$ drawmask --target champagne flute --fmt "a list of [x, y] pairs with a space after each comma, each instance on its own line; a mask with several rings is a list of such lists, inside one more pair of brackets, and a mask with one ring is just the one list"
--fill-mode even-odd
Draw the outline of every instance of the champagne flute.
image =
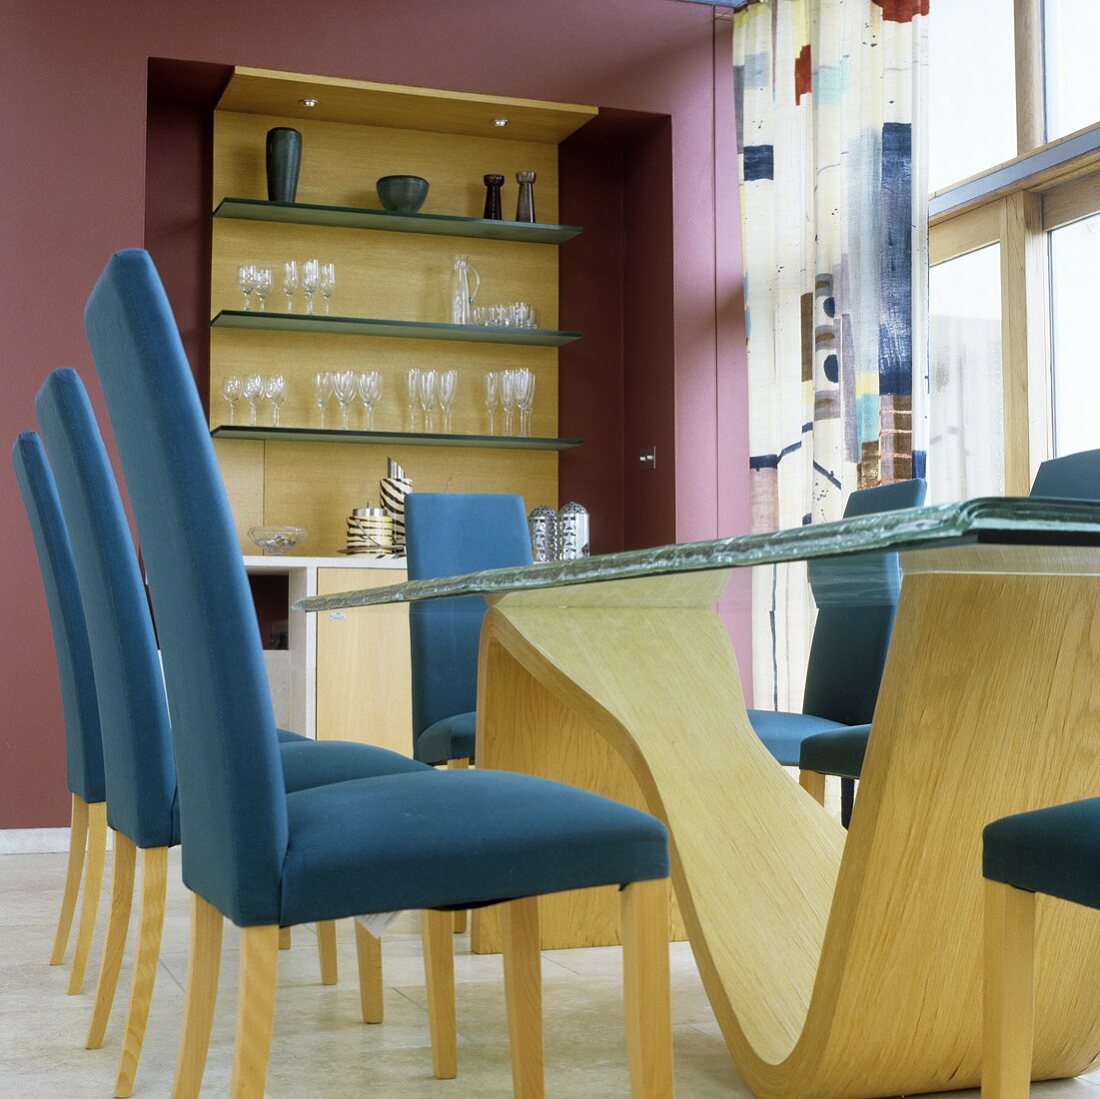
[[313, 315], [313, 297], [320, 284], [320, 274], [319, 261], [315, 259], [304, 261], [301, 271], [301, 287], [306, 300], [306, 315]]
[[257, 426], [257, 402], [264, 397], [265, 385], [263, 379], [258, 375], [253, 374], [248, 376], [244, 381], [243, 392], [244, 397], [248, 400], [250, 408], [250, 426]]
[[272, 426], [278, 427], [280, 422], [280, 409], [286, 398], [286, 385], [285, 378], [281, 375], [274, 375], [266, 381], [266, 395], [272, 406]]
[[357, 383], [355, 374], [351, 371], [338, 371], [332, 375], [333, 392], [340, 406], [342, 415], [342, 429], [346, 431], [349, 427], [349, 406], [355, 396]]
[[235, 406], [243, 394], [243, 383], [241, 377], [234, 375], [229, 375], [222, 381], [222, 394], [229, 406], [230, 414], [230, 425], [235, 423]]
[[488, 435], [495, 435], [495, 410], [499, 396], [499, 375], [495, 372], [487, 372], [484, 377], [484, 406], [488, 415]]
[[314, 397], [320, 411], [320, 426], [323, 431], [325, 427], [325, 411], [326, 405], [333, 392], [333, 379], [330, 372], [319, 372], [312, 375], [312, 382]]
[[283, 274], [282, 287], [287, 299], [287, 313], [293, 313], [293, 295], [299, 285], [299, 272], [297, 263], [293, 260], [283, 263]]
[[520, 414], [519, 435], [524, 436], [530, 436], [531, 416], [535, 391], [536, 377], [532, 371], [526, 368], [516, 371], [517, 379], [517, 386], [516, 399]]
[[259, 308], [260, 312], [264, 312], [266, 298], [273, 286], [273, 278], [271, 268], [257, 268], [255, 271], [255, 282], [254, 287], [259, 303]]
[[440, 406], [443, 413], [443, 429], [445, 433], [451, 434], [453, 430], [452, 417], [452, 407], [456, 394], [458, 372], [451, 368], [440, 375], [438, 389]]
[[421, 370], [419, 376], [419, 389], [420, 401], [424, 416], [424, 429], [426, 433], [432, 433], [434, 429], [433, 413], [436, 397], [438, 376], [436, 371]]
[[366, 415], [366, 430], [374, 431], [374, 410], [381, 397], [382, 385], [382, 376], [378, 370], [359, 372], [357, 379], [357, 384], [359, 396], [363, 403]]
[[515, 406], [515, 382], [514, 371], [506, 370], [500, 373], [500, 402], [504, 415], [504, 436], [513, 436], [513, 413]]
[[333, 263], [326, 263], [320, 266], [319, 284], [322, 295], [324, 299], [325, 309], [325, 316], [330, 315], [330, 302], [335, 286], [336, 279], [335, 272], [335, 267]]
[[417, 432], [417, 412], [419, 388], [419, 377], [420, 371], [416, 368], [410, 368], [407, 373], [407, 398], [406, 421], [406, 430], [410, 432]]
[[237, 279], [237, 284], [243, 295], [244, 300], [243, 311], [250, 311], [250, 295], [255, 287], [256, 269], [252, 264], [238, 266]]

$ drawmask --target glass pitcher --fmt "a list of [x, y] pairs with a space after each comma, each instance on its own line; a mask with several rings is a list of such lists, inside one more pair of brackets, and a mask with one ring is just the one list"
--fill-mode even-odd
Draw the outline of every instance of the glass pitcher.
[[[472, 303], [478, 292], [480, 281], [478, 270], [469, 264], [467, 255], [455, 255], [450, 278], [450, 323], [467, 325], [471, 323]], [[471, 279], [473, 284], [471, 289]]]

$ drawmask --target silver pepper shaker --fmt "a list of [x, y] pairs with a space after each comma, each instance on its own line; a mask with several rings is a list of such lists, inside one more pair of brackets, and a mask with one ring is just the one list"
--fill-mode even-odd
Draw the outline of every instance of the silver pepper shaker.
[[538, 563], [545, 563], [557, 560], [558, 546], [558, 515], [554, 508], [543, 505], [533, 509], [528, 518], [528, 523], [532, 546], [533, 562]]
[[566, 560], [590, 556], [589, 539], [589, 514], [586, 508], [574, 501], [563, 506], [558, 514], [558, 527], [559, 559]]

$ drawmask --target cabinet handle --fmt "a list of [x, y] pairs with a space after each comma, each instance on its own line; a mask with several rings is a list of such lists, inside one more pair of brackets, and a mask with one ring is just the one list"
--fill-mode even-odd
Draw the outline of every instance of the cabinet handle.
[[341, 611], [334, 611], [329, 613], [328, 617], [332, 620], [344, 620], [346, 617], [345, 613]]

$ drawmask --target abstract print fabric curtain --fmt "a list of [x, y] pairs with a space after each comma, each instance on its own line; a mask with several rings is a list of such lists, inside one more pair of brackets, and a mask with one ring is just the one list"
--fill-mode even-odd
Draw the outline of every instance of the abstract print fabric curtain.
[[[742, 235], [748, 344], [751, 507], [755, 533], [840, 517], [851, 490], [924, 474], [927, 390], [927, 199], [926, 194], [927, 0], [768, 0], [735, 14], [734, 66], [741, 187]], [[813, 609], [803, 568], [754, 570], [754, 705], [799, 711]]]

